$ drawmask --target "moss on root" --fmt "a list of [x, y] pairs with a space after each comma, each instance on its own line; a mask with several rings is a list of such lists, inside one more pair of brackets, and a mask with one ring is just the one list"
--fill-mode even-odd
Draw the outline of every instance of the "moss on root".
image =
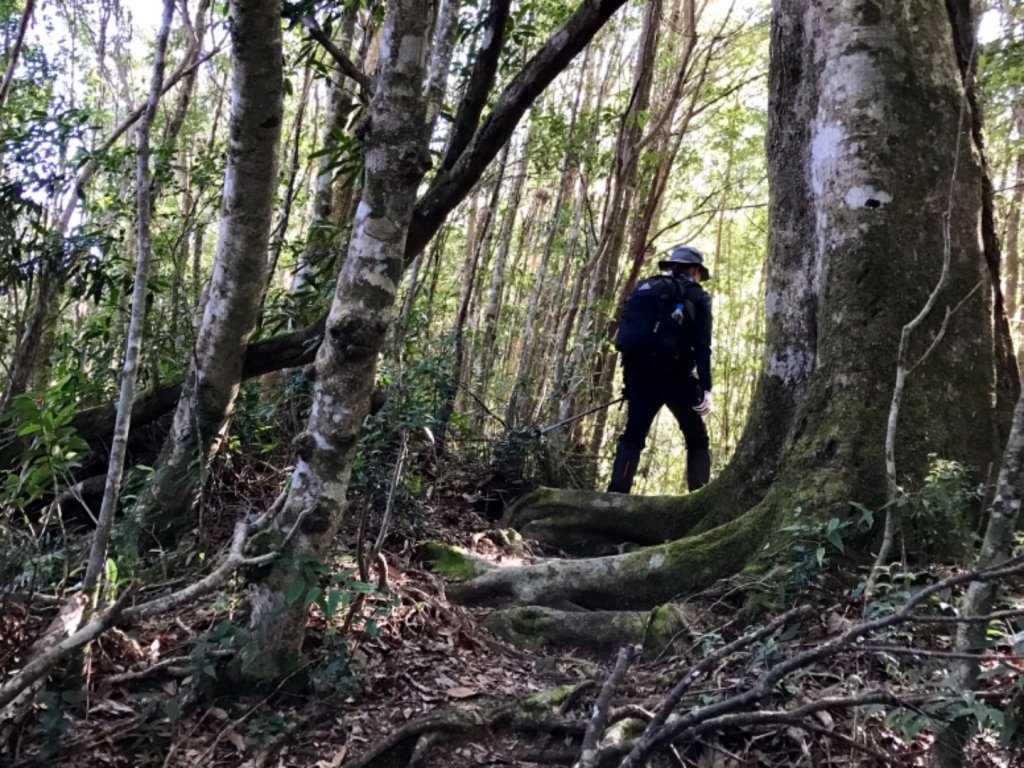
[[687, 535], [702, 520], [720, 506], [733, 506], [725, 497], [733, 495], [728, 487], [714, 483], [699, 492], [682, 496], [635, 496], [587, 491], [540, 488], [525, 496], [508, 510], [502, 520], [503, 525], [517, 529], [526, 537], [574, 554], [589, 555], [606, 553], [625, 543], [644, 545], [657, 544]]
[[577, 612], [563, 611], [541, 606], [518, 607], [494, 612], [485, 620], [485, 626], [495, 634], [522, 648], [536, 651], [563, 648], [581, 648], [601, 654], [611, 653], [625, 645], [642, 645], [646, 654], [656, 654], [687, 636], [685, 614], [680, 606], [662, 605], [651, 611], [599, 611]]
[[471, 579], [488, 570], [486, 564], [479, 559], [473, 557], [460, 547], [433, 540], [424, 543], [421, 548], [421, 558], [428, 563], [432, 571], [453, 580], [462, 581]]

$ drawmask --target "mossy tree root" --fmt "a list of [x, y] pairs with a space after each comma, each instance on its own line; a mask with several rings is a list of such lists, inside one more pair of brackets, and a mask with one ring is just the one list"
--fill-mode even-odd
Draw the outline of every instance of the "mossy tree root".
[[686, 496], [634, 496], [562, 489], [540, 488], [524, 496], [507, 510], [502, 519], [502, 525], [519, 530], [525, 537], [572, 554], [583, 555], [601, 554], [624, 543], [650, 545], [685, 536], [703, 519], [711, 507], [708, 496], [704, 491]]
[[545, 561], [531, 566], [499, 568], [460, 584], [448, 585], [449, 599], [465, 604], [514, 605], [541, 605], [568, 610], [643, 610], [671, 601], [678, 596], [693, 593], [740, 571], [771, 535], [776, 507], [762, 503], [736, 519], [701, 534], [619, 555], [575, 560]]
[[625, 645], [641, 645], [647, 654], [657, 654], [669, 646], [690, 640], [684, 609], [680, 606], [665, 604], [650, 611], [605, 611], [567, 612], [541, 606], [514, 607], [494, 612], [485, 621], [485, 626], [492, 632], [519, 647], [530, 650], [550, 650], [562, 648], [579, 648], [599, 654], [611, 654]]
[[482, 707], [462, 707], [435, 711], [409, 722], [372, 746], [362, 756], [345, 763], [346, 768], [405, 768], [416, 749], [427, 747], [439, 740], [467, 741], [497, 730], [509, 730], [523, 734], [545, 733], [557, 736], [559, 744], [567, 738], [577, 739], [583, 736], [583, 724], [562, 718], [558, 712], [560, 705], [572, 692], [571, 686], [535, 693], [518, 701]]

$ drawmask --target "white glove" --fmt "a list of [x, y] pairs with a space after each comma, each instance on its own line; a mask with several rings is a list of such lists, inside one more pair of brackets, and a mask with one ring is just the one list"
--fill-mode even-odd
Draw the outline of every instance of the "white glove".
[[703, 399], [696, 405], [692, 407], [694, 411], [703, 418], [707, 417], [713, 410], [712, 395], [710, 391], [706, 391], [703, 395]]

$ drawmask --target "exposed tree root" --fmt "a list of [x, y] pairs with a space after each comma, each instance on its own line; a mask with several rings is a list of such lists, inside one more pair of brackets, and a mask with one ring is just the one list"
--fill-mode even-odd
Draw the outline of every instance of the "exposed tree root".
[[704, 533], [621, 555], [575, 560], [547, 561], [529, 566], [494, 569], [462, 584], [448, 585], [449, 599], [466, 604], [514, 605], [541, 605], [568, 610], [593, 609], [647, 609], [704, 588], [741, 570], [769, 537], [775, 515], [773, 506], [761, 504], [738, 518]]
[[573, 554], [598, 554], [627, 543], [650, 545], [685, 536], [706, 514], [709, 507], [701, 502], [701, 495], [647, 497], [576, 490], [540, 488], [524, 496], [506, 511], [501, 525], [517, 529], [526, 537]]
[[680, 606], [662, 605], [651, 611], [603, 611], [567, 612], [540, 606], [515, 607], [494, 612], [483, 622], [490, 631], [519, 647], [535, 650], [574, 647], [600, 654], [610, 653], [624, 644], [639, 645], [648, 653], [657, 653], [681, 640], [690, 638], [684, 611]]
[[409, 722], [373, 746], [357, 759], [346, 762], [343, 768], [404, 768], [414, 761], [421, 764], [424, 759], [423, 751], [437, 745], [443, 739], [469, 740], [479, 735], [500, 730], [508, 730], [524, 734], [552, 734], [560, 737], [553, 754], [558, 756], [557, 762], [561, 762], [565, 754], [562, 739], [567, 737], [582, 738], [585, 724], [565, 720], [556, 713], [559, 704], [568, 692], [564, 688], [531, 695], [521, 700], [484, 708], [454, 708], [437, 711]]

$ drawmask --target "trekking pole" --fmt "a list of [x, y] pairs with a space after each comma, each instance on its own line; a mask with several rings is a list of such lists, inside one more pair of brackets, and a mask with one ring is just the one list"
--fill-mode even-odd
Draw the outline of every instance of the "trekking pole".
[[543, 435], [550, 431], [571, 423], [591, 414], [609, 407], [625, 400], [625, 395], [614, 400], [594, 407], [588, 410], [536, 431], [537, 436]]

